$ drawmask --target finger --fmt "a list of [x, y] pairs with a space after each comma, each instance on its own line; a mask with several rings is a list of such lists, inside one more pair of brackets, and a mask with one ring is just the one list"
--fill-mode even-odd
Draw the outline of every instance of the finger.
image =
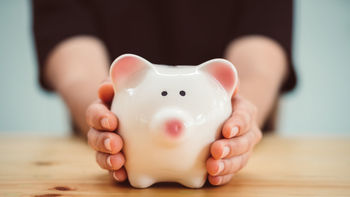
[[108, 104], [110, 104], [112, 101], [114, 96], [114, 92], [113, 85], [110, 79], [108, 79], [102, 83], [99, 88], [98, 93], [99, 98], [101, 99], [103, 103]]
[[222, 133], [225, 138], [231, 138], [237, 136], [243, 135], [247, 132], [248, 132], [251, 127], [256, 116], [257, 110], [255, 106], [249, 102], [239, 97], [234, 99], [233, 100], [233, 111], [232, 115], [225, 123], [222, 130]]
[[213, 176], [209, 175], [208, 178], [209, 182], [213, 185], [222, 185], [227, 183], [233, 178], [234, 174], [227, 174], [229, 175], [219, 176]]
[[86, 120], [89, 126], [98, 130], [103, 130], [112, 131], [116, 130], [118, 121], [116, 116], [103, 104], [102, 103], [97, 101], [89, 106], [86, 112]]
[[127, 179], [127, 175], [126, 171], [124, 167], [123, 167], [120, 169], [112, 172], [113, 177], [116, 181], [121, 182], [125, 181]]
[[233, 93], [232, 98], [236, 96], [239, 92], [240, 88], [240, 81], [238, 81], [238, 84], [236, 88]]
[[210, 152], [213, 158], [216, 159], [229, 158], [235, 156], [240, 155], [249, 151], [260, 139], [255, 139], [260, 137], [255, 134], [256, 132], [254, 129], [259, 129], [256, 127], [246, 134], [241, 136], [229, 139], [221, 139], [216, 141], [212, 144], [210, 148]]
[[213, 159], [212, 157], [207, 160], [207, 170], [210, 175], [214, 176], [218, 176], [223, 175], [232, 174], [237, 172], [245, 166], [249, 158], [250, 154], [250, 152], [249, 152], [238, 156], [227, 159], [223, 159], [217, 160]]
[[112, 154], [114, 154], [118, 153], [122, 149], [123, 143], [123, 142], [120, 136], [115, 133], [109, 132], [104, 132], [96, 131], [95, 129], [91, 128], [87, 134], [88, 138], [88, 142], [91, 147], [95, 150], [101, 152]]
[[124, 155], [120, 152], [116, 154], [112, 155], [105, 153], [100, 152], [96, 152], [96, 161], [99, 165], [101, 168], [109, 170], [117, 170], [121, 168], [124, 165], [125, 161]]
[[250, 115], [247, 111], [240, 109], [238, 110], [240, 111], [234, 111], [232, 115], [225, 123], [223, 127], [222, 133], [225, 138], [230, 138], [242, 135], [248, 131], [250, 126], [251, 120], [252, 119]]
[[259, 126], [254, 126], [252, 129], [255, 136], [255, 141], [253, 146], [254, 146], [260, 142], [263, 136], [263, 134], [260, 128], [257, 127]]

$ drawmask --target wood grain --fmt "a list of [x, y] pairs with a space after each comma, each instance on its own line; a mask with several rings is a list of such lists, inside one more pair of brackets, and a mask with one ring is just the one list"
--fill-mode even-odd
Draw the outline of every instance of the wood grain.
[[237, 174], [229, 184], [218, 187], [213, 187], [208, 185], [201, 189], [188, 189], [176, 184], [159, 184], [147, 189], [135, 189], [126, 184], [116, 184], [110, 178], [107, 172], [99, 168], [95, 161], [95, 154], [83, 140], [71, 137], [61, 138], [14, 136], [0, 136], [0, 196], [43, 196], [170, 196], [291, 196], [350, 196], [350, 138], [341, 139], [331, 138], [321, 138], [313, 139], [295, 138], [291, 139], [274, 136], [266, 136], [256, 149], [247, 167]]

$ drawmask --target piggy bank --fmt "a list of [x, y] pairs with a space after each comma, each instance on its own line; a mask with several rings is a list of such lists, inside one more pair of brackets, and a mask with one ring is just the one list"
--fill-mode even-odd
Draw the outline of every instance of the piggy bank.
[[176, 182], [191, 188], [199, 188], [203, 186], [207, 178], [206, 161], [209, 155], [209, 148], [211, 143], [220, 136], [223, 123], [232, 114], [231, 98], [236, 88], [238, 80], [236, 68], [228, 61], [223, 59], [214, 59], [196, 66], [178, 66], [156, 65], [138, 56], [130, 54], [126, 54], [117, 58], [112, 64], [110, 71], [110, 77], [113, 83], [115, 94], [112, 105], [111, 110], [119, 119], [118, 133], [122, 136], [124, 143], [123, 149], [126, 160], [125, 166], [130, 184], [137, 188], [146, 188], [157, 182]]

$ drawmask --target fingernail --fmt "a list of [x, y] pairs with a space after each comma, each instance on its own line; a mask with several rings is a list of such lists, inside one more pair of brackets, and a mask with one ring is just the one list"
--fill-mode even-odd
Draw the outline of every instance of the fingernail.
[[118, 181], [119, 183], [120, 180], [116, 175], [114, 171], [113, 174], [114, 179]]
[[101, 121], [102, 128], [103, 126], [105, 129], [109, 129], [110, 127], [109, 121], [108, 118], [103, 118]]
[[109, 151], [111, 151], [111, 146], [110, 139], [108, 138], [104, 140], [104, 144], [105, 148]]
[[231, 129], [230, 136], [231, 138], [237, 135], [239, 131], [239, 128], [236, 126], [235, 126]]
[[218, 171], [214, 174], [217, 175], [224, 169], [224, 165], [223, 162], [219, 162], [219, 164]]
[[111, 157], [112, 156], [108, 156], [107, 159], [107, 163], [110, 168], [112, 168]]
[[217, 185], [220, 185], [222, 181], [222, 177], [220, 176], [218, 177], [218, 181]]
[[222, 178], [223, 177], [220, 176], [216, 177], [217, 181], [218, 182], [214, 185], [220, 185], [222, 181]]
[[224, 146], [223, 149], [222, 154], [220, 158], [224, 158], [225, 157], [229, 154], [230, 150], [230, 148], [226, 146]]

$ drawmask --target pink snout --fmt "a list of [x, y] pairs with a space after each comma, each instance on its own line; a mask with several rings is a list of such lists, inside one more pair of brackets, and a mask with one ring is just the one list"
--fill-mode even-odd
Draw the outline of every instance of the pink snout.
[[181, 135], [184, 130], [184, 126], [183, 122], [177, 119], [172, 119], [167, 121], [166, 120], [165, 127], [165, 132], [172, 137], [177, 137]]

